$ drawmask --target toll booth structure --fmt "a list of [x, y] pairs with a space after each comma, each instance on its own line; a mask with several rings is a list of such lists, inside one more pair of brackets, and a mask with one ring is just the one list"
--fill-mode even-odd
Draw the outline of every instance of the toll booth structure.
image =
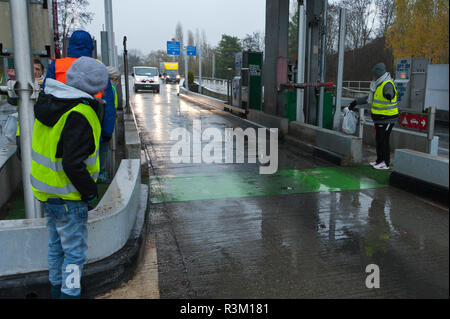
[[262, 106], [262, 77], [263, 53], [261, 52], [244, 51], [236, 54], [235, 57], [235, 76], [232, 81], [232, 105], [248, 110], [248, 109], [261, 110]]

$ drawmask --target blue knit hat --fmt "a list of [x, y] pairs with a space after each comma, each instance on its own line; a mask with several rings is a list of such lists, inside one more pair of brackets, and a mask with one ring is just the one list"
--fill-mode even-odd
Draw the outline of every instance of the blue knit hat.
[[66, 84], [72, 87], [76, 88], [89, 94], [93, 95], [99, 92], [105, 88], [108, 84], [109, 76], [106, 67], [102, 63], [95, 59], [87, 57], [81, 57], [74, 61], [72, 65], [69, 69], [66, 74]]

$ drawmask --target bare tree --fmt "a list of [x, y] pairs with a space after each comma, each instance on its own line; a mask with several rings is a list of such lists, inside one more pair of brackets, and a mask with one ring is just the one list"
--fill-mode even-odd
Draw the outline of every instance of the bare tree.
[[195, 42], [194, 41], [194, 35], [192, 31], [190, 30], [188, 30], [188, 45], [190, 46], [194, 46]]
[[257, 31], [251, 34], [247, 34], [242, 40], [242, 44], [243, 50], [245, 50], [257, 52], [263, 52], [264, 50], [264, 37], [261, 32]]
[[183, 64], [184, 58], [184, 54], [183, 50], [184, 44], [184, 39], [182, 26], [180, 22], [178, 22], [176, 26], [175, 33], [175, 39], [180, 42], [180, 54], [178, 57], [179, 69], [179, 71], [182, 75], [184, 72], [184, 62]]
[[128, 50], [128, 65], [129, 71], [131, 74], [133, 66], [139, 66], [144, 64], [144, 62], [143, 55], [141, 51], [137, 49], [132, 49]]
[[170, 59], [165, 50], [156, 50], [150, 52], [145, 59], [145, 65], [159, 68], [161, 62], [169, 61], [169, 59]]
[[[190, 46], [194, 46], [195, 43], [194, 36], [193, 32], [190, 30], [188, 30], [187, 35], [187, 45]], [[189, 56], [188, 59], [189, 65], [189, 69], [192, 70], [193, 58], [194, 57]]]
[[389, 26], [394, 22], [395, 16], [394, 12], [395, 2], [394, 0], [375, 0], [375, 3], [378, 9], [378, 13], [379, 17], [378, 16], [379, 24], [380, 24], [378, 29], [377, 30], [377, 35], [380, 37], [384, 36]]
[[340, 12], [340, 8], [338, 5], [331, 3], [328, 4], [327, 25], [327, 42], [326, 44], [328, 53], [332, 53], [337, 51], [337, 46], [339, 34]]
[[348, 44], [353, 49], [364, 47], [372, 37], [377, 16], [376, 7], [373, 0], [342, 0], [340, 5], [348, 9], [347, 20], [347, 28], [346, 32], [348, 36]]
[[61, 36], [62, 45], [64, 46], [65, 43], [65, 39], [68, 39], [71, 33], [77, 29], [82, 29], [89, 23], [93, 20], [94, 13], [86, 10], [89, 5], [89, 0], [58, 0], [58, 16], [59, 32]]

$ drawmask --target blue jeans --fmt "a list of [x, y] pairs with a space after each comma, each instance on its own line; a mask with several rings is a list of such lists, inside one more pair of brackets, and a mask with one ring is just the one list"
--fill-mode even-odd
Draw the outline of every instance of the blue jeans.
[[50, 284], [54, 286], [61, 285], [61, 292], [73, 296], [79, 296], [81, 293], [81, 279], [82, 269], [87, 260], [87, 233], [88, 207], [87, 203], [80, 201], [67, 201], [59, 199], [50, 199], [43, 205], [47, 223], [47, 228], [49, 232], [48, 251], [49, 277]]

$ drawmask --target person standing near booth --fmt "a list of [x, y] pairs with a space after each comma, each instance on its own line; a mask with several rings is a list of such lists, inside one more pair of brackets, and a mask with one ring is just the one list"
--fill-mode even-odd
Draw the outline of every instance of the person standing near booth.
[[377, 63], [372, 69], [372, 81], [370, 87], [370, 95], [352, 101], [348, 107], [351, 111], [358, 105], [369, 104], [371, 111], [371, 115], [376, 131], [376, 148], [377, 158], [375, 162], [371, 162], [370, 165], [377, 170], [388, 170], [390, 165], [390, 135], [395, 124], [398, 120], [399, 116], [398, 104], [397, 100], [398, 96], [396, 88], [392, 78], [388, 72], [386, 72], [386, 67], [384, 63]]

